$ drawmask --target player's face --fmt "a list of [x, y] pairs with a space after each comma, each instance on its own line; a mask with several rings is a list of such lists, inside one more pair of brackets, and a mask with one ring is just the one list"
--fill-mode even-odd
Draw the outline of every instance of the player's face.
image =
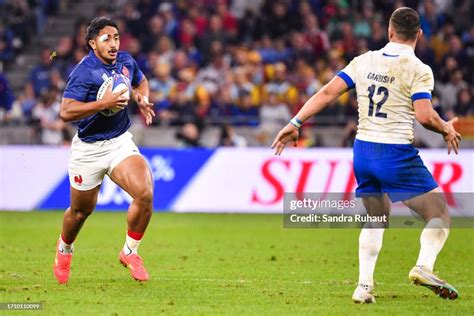
[[114, 27], [110, 26], [105, 26], [99, 33], [95, 39], [90, 41], [90, 44], [94, 50], [97, 57], [102, 61], [106, 63], [114, 63], [117, 57], [120, 41], [118, 30]]

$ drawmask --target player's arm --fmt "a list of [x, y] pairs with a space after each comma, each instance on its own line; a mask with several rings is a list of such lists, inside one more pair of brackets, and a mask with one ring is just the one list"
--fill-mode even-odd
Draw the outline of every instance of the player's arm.
[[138, 86], [132, 88], [133, 92], [133, 95], [135, 99], [139, 96], [147, 98], [149, 98], [149, 84], [147, 79], [144, 75], [141, 81]]
[[99, 112], [103, 110], [112, 108], [118, 106], [125, 107], [128, 103], [128, 99], [121, 95], [126, 92], [128, 88], [125, 88], [120, 91], [113, 93], [111, 91], [107, 91], [102, 99], [97, 101], [87, 102], [81, 102], [71, 98], [64, 97], [62, 100], [60, 110], [60, 118], [65, 122], [72, 121], [76, 121], [84, 118]]
[[276, 148], [275, 155], [280, 155], [286, 144], [290, 141], [294, 142], [295, 147], [299, 134], [299, 128], [307, 119], [323, 110], [326, 106], [332, 102], [349, 88], [348, 84], [340, 76], [336, 76], [308, 100], [293, 119], [279, 132], [270, 148]]
[[153, 108], [154, 104], [149, 102], [149, 87], [148, 80], [140, 69], [137, 63], [133, 57], [128, 54], [129, 61], [131, 64], [131, 81], [133, 93], [133, 98], [137, 104], [142, 115], [144, 116], [146, 124], [149, 125], [152, 123], [152, 120], [155, 115]]
[[146, 124], [150, 125], [155, 114], [153, 110], [153, 103], [149, 103], [149, 86], [147, 78], [143, 75], [142, 79], [139, 84], [139, 85], [133, 88], [133, 97], [137, 104], [142, 114], [145, 118]]
[[415, 117], [417, 121], [427, 129], [437, 133], [442, 134], [448, 146], [448, 154], [450, 154], [452, 148], [457, 155], [458, 153], [459, 143], [461, 140], [461, 134], [455, 131], [453, 124], [459, 119], [456, 117], [447, 122], [443, 120], [433, 108], [431, 100], [426, 98], [413, 101], [415, 112]]

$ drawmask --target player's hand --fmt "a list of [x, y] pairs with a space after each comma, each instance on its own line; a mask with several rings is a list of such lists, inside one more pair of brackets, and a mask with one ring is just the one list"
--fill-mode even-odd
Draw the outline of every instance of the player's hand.
[[105, 105], [105, 109], [115, 108], [116, 107], [120, 107], [123, 109], [128, 104], [129, 98], [126, 97], [122, 95], [124, 93], [129, 89], [125, 88], [117, 92], [112, 92], [112, 85], [110, 85], [104, 94], [102, 101], [103, 101]]
[[445, 140], [448, 146], [448, 156], [451, 152], [451, 150], [455, 150], [454, 151], [457, 155], [459, 151], [459, 144], [462, 138], [460, 133], [458, 133], [453, 126], [458, 120], [457, 116], [447, 122], [448, 128], [448, 133], [444, 136], [444, 140]]
[[137, 92], [135, 94], [135, 100], [140, 110], [141, 114], [145, 117], [145, 121], [147, 125], [151, 125], [153, 117], [157, 116], [156, 115], [153, 109], [153, 103], [150, 103], [146, 97], [141, 94]]
[[282, 129], [280, 131], [277, 135], [271, 146], [272, 149], [276, 147], [275, 155], [281, 155], [282, 152], [288, 142], [293, 142], [293, 145], [296, 146], [299, 135], [299, 130], [294, 126], [290, 124], [289, 124]]

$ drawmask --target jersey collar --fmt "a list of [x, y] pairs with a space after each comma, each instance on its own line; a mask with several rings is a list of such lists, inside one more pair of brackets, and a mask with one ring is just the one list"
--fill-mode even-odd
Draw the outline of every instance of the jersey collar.
[[93, 59], [96, 64], [96, 65], [100, 65], [104, 67], [109, 70], [116, 70], [117, 68], [117, 61], [113, 64], [112, 65], [103, 63], [95, 54], [93, 50], [90, 50], [89, 52], [89, 56]]
[[395, 54], [404, 53], [413, 54], [414, 56], [414, 51], [412, 47], [408, 45], [399, 43], [391, 42], [390, 42], [386, 44], [386, 46], [381, 50], [384, 52], [388, 54]]

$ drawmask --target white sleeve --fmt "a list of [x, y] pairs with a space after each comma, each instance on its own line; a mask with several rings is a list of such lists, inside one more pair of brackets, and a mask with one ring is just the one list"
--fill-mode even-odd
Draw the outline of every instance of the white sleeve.
[[426, 65], [422, 65], [415, 68], [415, 74], [413, 82], [411, 88], [411, 97], [413, 101], [420, 99], [430, 99], [432, 98], [431, 94], [434, 88], [434, 78], [433, 73], [430, 67]]
[[356, 78], [355, 71], [355, 66], [357, 62], [357, 58], [354, 58], [347, 66], [337, 73], [337, 76], [344, 80], [348, 87], [348, 90], [355, 88], [356, 81], [355, 78]]

